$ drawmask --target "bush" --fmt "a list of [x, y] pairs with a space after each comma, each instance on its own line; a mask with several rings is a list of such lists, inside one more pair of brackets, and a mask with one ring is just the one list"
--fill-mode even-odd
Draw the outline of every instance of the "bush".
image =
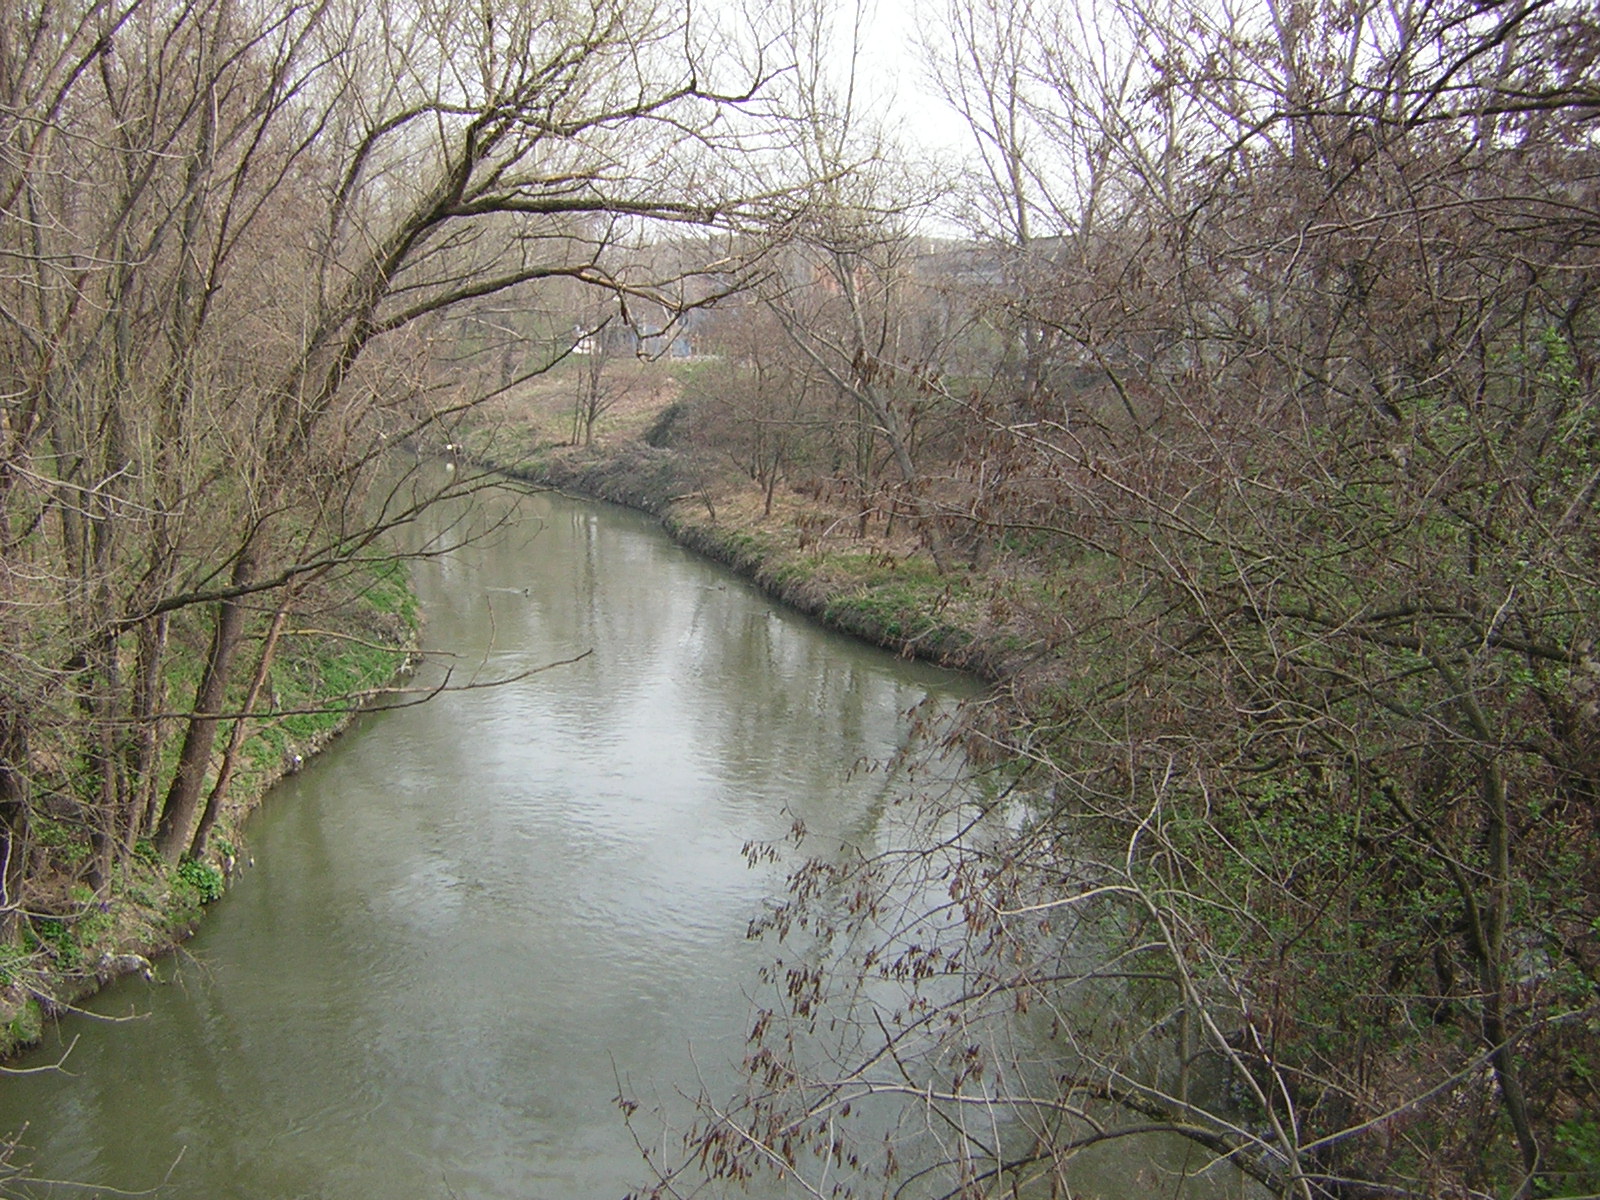
[[197, 860], [189, 859], [181, 863], [174, 873], [174, 885], [192, 890], [202, 903], [211, 903], [222, 895], [224, 888], [223, 874], [215, 867]]

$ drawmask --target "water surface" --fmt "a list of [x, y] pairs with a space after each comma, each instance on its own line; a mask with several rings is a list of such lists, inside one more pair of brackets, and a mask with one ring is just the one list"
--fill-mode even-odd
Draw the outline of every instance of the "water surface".
[[[0, 1129], [20, 1129], [39, 1174], [96, 1185], [183, 1198], [579, 1198], [619, 1196], [642, 1180], [639, 1154], [614, 1102], [618, 1092], [686, 1117], [679, 1089], [731, 1087], [748, 1023], [755, 972], [771, 951], [744, 938], [748, 920], [783, 889], [784, 864], [747, 865], [746, 843], [782, 839], [798, 818], [820, 837], [871, 844], [899, 781], [893, 772], [851, 769], [892, 755], [904, 742], [912, 707], [971, 690], [959, 676], [900, 660], [827, 632], [668, 541], [651, 523], [621, 510], [545, 496], [518, 499], [499, 535], [415, 565], [414, 579], [428, 614], [426, 684], [447, 670], [454, 689], [421, 706], [371, 715], [277, 790], [249, 826], [250, 868], [154, 985], [127, 980], [93, 1000], [93, 1011], [133, 1018], [118, 1024], [72, 1019], [58, 1035], [75, 1042], [65, 1073], [9, 1078], [0, 1085]], [[59, 1042], [22, 1065], [49, 1061]]]

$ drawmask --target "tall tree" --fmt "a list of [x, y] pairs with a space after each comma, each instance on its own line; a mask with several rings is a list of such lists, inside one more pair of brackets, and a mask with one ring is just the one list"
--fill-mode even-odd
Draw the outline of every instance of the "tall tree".
[[1171, 1133], [1283, 1195], [1588, 1195], [1596, 1187], [1593, 1019], [1599, 1010], [1594, 641], [1600, 622], [1595, 280], [1593, 69], [1600, 41], [1592, 14], [1566, 5], [1178, 4], [1102, 7], [1103, 38], [1131, 54], [1109, 107], [1079, 69], [1098, 53], [1041, 24], [1028, 127], [1074, 129], [1104, 151], [1095, 233], [997, 293], [1074, 353], [1059, 403], [1026, 418], [971, 405], [1025, 483], [997, 498], [994, 520], [1074, 547], [1081, 572], [1062, 595], [1063, 659], [1027, 698], [1035, 716], [1010, 737], [1037, 790], [999, 785], [968, 808], [930, 802], [926, 852], [810, 863], [769, 931], [803, 941], [754, 1027], [751, 1089], [738, 1108], [709, 1113], [694, 1148], [731, 1177], [769, 1161], [831, 1183], [831, 1163], [867, 1161], [959, 1195], [1071, 1189], [1079, 1152], [1103, 1141]]
[[[19, 909], [31, 814], [46, 810], [93, 834], [93, 884], [107, 887], [114, 858], [148, 835], [170, 862], [191, 850], [220, 732], [252, 689], [240, 679], [241, 649], [293, 589], [381, 553], [380, 534], [414, 514], [393, 492], [370, 494], [388, 444], [426, 432], [471, 397], [438, 386], [428, 352], [451, 314], [558, 279], [615, 294], [670, 294], [671, 274], [636, 272], [609, 248], [652, 224], [740, 222], [780, 199], [745, 201], [724, 170], [765, 126], [748, 102], [765, 84], [763, 68], [701, 51], [704, 31], [672, 5], [518, 3], [486, 9], [455, 3], [269, 6], [226, 0], [173, 7], [148, 0], [49, 0], [8, 14], [0, 31], [0, 328], [0, 488], [5, 676], [0, 812], [5, 827], [7, 918]], [[176, 665], [194, 681], [188, 697], [175, 693]]]

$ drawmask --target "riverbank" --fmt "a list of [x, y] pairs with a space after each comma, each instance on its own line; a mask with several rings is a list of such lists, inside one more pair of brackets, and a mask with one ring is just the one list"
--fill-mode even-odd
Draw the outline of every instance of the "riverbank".
[[703, 388], [695, 363], [634, 364], [589, 445], [570, 445], [567, 390], [559, 374], [471, 415], [453, 450], [465, 460], [535, 485], [628, 507], [654, 516], [676, 541], [752, 580], [769, 595], [832, 628], [901, 654], [972, 673], [991, 687], [991, 702], [974, 713], [991, 741], [1008, 746], [1031, 718], [1047, 719], [1075, 686], [1066, 650], [1096, 616], [1106, 590], [1105, 563], [1087, 558], [1049, 536], [998, 532], [965, 542], [940, 571], [925, 541], [884, 496], [864, 507], [841, 480], [797, 467], [768, 488], [725, 451], [708, 447], [694, 432], [694, 406], [682, 397]]
[[39, 1042], [47, 1023], [122, 975], [152, 972], [152, 961], [172, 952], [194, 932], [206, 909], [250, 861], [240, 827], [273, 785], [337, 738], [410, 662], [418, 644], [420, 614], [399, 564], [371, 568], [355, 588], [338, 593], [307, 592], [308, 605], [329, 605], [317, 611], [313, 627], [286, 620], [264, 669], [256, 705], [260, 712], [235, 736], [231, 727], [220, 733], [209, 791], [214, 822], [203, 855], [171, 866], [144, 839], [119, 861], [107, 886], [97, 893], [84, 879], [92, 842], [86, 831], [45, 811], [35, 818], [33, 831], [38, 862], [18, 943], [0, 949], [0, 1059]]
[[825, 486], [777, 489], [770, 500], [750, 478], [676, 445], [656, 445], [656, 432], [673, 417], [668, 404], [587, 447], [539, 444], [536, 433], [523, 432], [506, 454], [505, 420], [497, 421], [493, 436], [468, 434], [461, 451], [476, 464], [532, 484], [632, 508], [656, 517], [675, 540], [747, 577], [775, 598], [832, 628], [904, 655], [973, 673], [1024, 709], [1050, 694], [1058, 664], [1057, 650], [1070, 631], [1062, 616], [1064, 594], [1089, 582], [1081, 564], [1066, 567], [997, 546], [940, 571], [922, 541], [901, 520], [874, 513], [865, 519]]
[[526, 461], [483, 463], [521, 480], [573, 494], [627, 506], [656, 516], [675, 540], [751, 580], [772, 597], [836, 629], [905, 655], [972, 672], [992, 683], [1019, 666], [1020, 630], [999, 628], [984, 619], [968, 572], [942, 576], [912, 539], [885, 536], [832, 536], [817, 531], [846, 518], [844, 513], [786, 504], [771, 516], [760, 511], [760, 492], [727, 475], [712, 480], [683, 452], [637, 442], [547, 453]]

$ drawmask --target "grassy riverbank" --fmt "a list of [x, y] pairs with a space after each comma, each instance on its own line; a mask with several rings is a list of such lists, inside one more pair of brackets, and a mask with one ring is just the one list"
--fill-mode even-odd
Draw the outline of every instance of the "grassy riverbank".
[[[14, 943], [0, 947], [0, 1056], [37, 1042], [45, 1023], [117, 976], [150, 970], [149, 960], [167, 952], [193, 933], [207, 905], [217, 899], [248, 857], [240, 826], [276, 780], [293, 771], [345, 729], [371, 698], [404, 668], [415, 645], [420, 617], [400, 562], [365, 567], [344, 579], [307, 588], [296, 611], [286, 613], [249, 717], [236, 737], [232, 721], [219, 730], [208, 794], [215, 794], [215, 820], [204, 855], [169, 867], [146, 839], [120, 858], [107, 887], [98, 894], [85, 880], [96, 833], [66, 819], [44, 816], [34, 825], [37, 861], [28, 914]], [[231, 759], [231, 768], [218, 793], [218, 767]], [[232, 706], [242, 709], [248, 696], [240, 692]]]
[[1002, 539], [946, 571], [937, 570], [925, 544], [902, 517], [876, 510], [864, 516], [842, 489], [812, 475], [782, 482], [771, 494], [720, 450], [697, 444], [681, 428], [685, 387], [695, 390], [700, 363], [632, 363], [590, 445], [570, 445], [570, 381], [559, 371], [475, 414], [460, 436], [462, 452], [472, 460], [533, 483], [634, 508], [657, 516], [676, 540], [739, 572], [782, 601], [845, 632], [901, 653], [974, 673], [1032, 696], [1048, 689], [1061, 639], [1071, 636], [1068, 601], [1077, 590], [1097, 586], [1095, 567], [1056, 555], [1045, 539]]

